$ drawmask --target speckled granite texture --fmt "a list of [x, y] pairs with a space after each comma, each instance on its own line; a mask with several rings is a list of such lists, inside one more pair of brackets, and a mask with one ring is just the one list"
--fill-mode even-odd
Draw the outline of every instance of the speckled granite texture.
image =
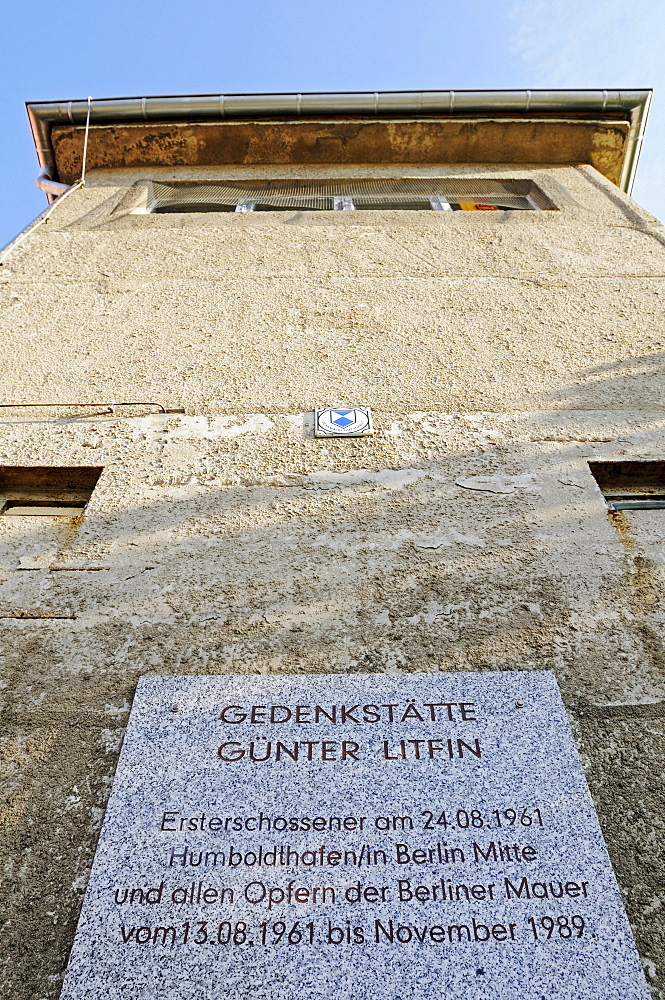
[[341, 1000], [425, 998], [563, 1000], [646, 1000], [648, 993], [553, 674], [545, 671], [451, 675], [259, 677], [143, 677], [139, 684], [66, 977], [62, 1000], [219, 1000], [223, 998]]

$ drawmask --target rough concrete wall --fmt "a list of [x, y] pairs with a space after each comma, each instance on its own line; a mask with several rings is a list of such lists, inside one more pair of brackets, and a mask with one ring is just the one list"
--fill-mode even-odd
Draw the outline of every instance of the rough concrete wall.
[[309, 409], [319, 399], [362, 398], [384, 408], [494, 409], [597, 408], [631, 405], [660, 408], [665, 388], [662, 375], [662, 303], [665, 292], [664, 229], [590, 168], [504, 172], [504, 176], [533, 175], [546, 191], [568, 190], [562, 211], [535, 213], [281, 213], [144, 216], [112, 214], [127, 188], [98, 186], [79, 191], [12, 255], [0, 274], [0, 365], [9, 367], [13, 379], [2, 390], [7, 400], [18, 390], [22, 399], [159, 399], [207, 412]]
[[[662, 457], [663, 408], [656, 390], [662, 231], [648, 216], [589, 172], [569, 170], [564, 179], [580, 206], [541, 221], [454, 220], [454, 228], [390, 217], [328, 226], [311, 220], [243, 225], [191, 221], [185, 231], [151, 218], [85, 229], [80, 216], [109, 200], [109, 188], [89, 188], [50, 230], [26, 241], [2, 276], [7, 320], [4, 398], [147, 397], [188, 404], [187, 414], [9, 411], [0, 415], [0, 464], [104, 465], [105, 471], [81, 521], [0, 517], [0, 630], [2, 634], [3, 766], [6, 772], [0, 821], [5, 889], [2, 988], [11, 1000], [56, 1000], [135, 684], [142, 673], [220, 674], [273, 672], [555, 669], [651, 985], [665, 996], [662, 884], [663, 826], [658, 784], [663, 768], [665, 688], [665, 511], [607, 514], [586, 462], [609, 457]], [[344, 400], [374, 404], [377, 435], [356, 441], [315, 440], [306, 408]], [[395, 232], [410, 252], [380, 283]], [[598, 269], [596, 300], [570, 263]], [[508, 322], [513, 335], [504, 350], [492, 346]], [[321, 287], [336, 321], [315, 307]], [[286, 306], [308, 317], [312, 328], [296, 324]], [[417, 246], [424, 265], [404, 271]], [[466, 291], [450, 309], [452, 281]], [[546, 260], [535, 278], [537, 245]], [[114, 205], [126, 190], [115, 178]]]

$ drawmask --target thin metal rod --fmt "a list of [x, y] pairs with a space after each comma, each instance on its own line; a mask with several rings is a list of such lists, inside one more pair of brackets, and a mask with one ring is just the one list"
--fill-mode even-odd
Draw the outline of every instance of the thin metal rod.
[[162, 404], [155, 402], [46, 402], [23, 402], [15, 403], [0, 403], [0, 408], [44, 407], [72, 408], [73, 407], [101, 407], [112, 408], [122, 406], [153, 406], [158, 408], [165, 415], [167, 411]]
[[87, 156], [89, 133], [92, 102], [91, 96], [88, 96], [87, 110], [87, 114], [85, 132], [83, 152], [81, 178], [81, 183], [85, 185], [85, 179]]

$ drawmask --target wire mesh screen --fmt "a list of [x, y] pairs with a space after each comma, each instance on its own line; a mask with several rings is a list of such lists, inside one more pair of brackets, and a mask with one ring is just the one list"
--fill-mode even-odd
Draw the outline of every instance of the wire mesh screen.
[[237, 181], [206, 183], [187, 183], [167, 184], [151, 181], [147, 210], [155, 212], [235, 211], [238, 207], [247, 206], [254, 210], [333, 210], [336, 206], [335, 199], [350, 199], [353, 208], [432, 208], [431, 199], [442, 198], [454, 208], [472, 206], [509, 209], [532, 209], [540, 207], [531, 195], [533, 186], [529, 180], [519, 181], [483, 179], [433, 178], [393, 179], [368, 178], [354, 179]]

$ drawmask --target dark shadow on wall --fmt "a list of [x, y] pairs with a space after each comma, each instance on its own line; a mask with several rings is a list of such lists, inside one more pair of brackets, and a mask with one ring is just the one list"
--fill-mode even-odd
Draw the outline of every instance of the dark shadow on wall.
[[613, 203], [630, 223], [638, 229], [651, 235], [660, 243], [665, 245], [665, 232], [656, 232], [652, 229], [654, 225], [662, 225], [656, 217], [652, 217], [653, 222], [644, 217], [644, 208], [641, 212], [625, 202], [625, 197], [620, 194], [613, 184], [589, 169], [583, 172], [584, 179], [602, 193], [604, 197]]
[[[164, 671], [224, 672], [242, 671], [524, 668], [550, 666], [558, 670], [563, 688], [606, 701], [618, 683], [640, 685], [635, 663], [642, 658], [652, 672], [665, 670], [660, 628], [647, 624], [661, 609], [657, 581], [665, 588], [665, 571], [644, 562], [644, 539], [623, 537], [608, 515], [583, 457], [596, 457], [594, 432], [560, 429], [554, 438], [538, 423], [530, 440], [505, 451], [493, 447], [450, 455], [434, 445], [432, 458], [409, 466], [423, 474], [418, 480], [392, 490], [373, 480], [327, 482], [300, 475], [282, 485], [151, 487], [147, 499], [114, 510], [92, 509], [78, 522], [32, 519], [1, 525], [0, 562], [6, 567], [0, 589], [0, 625], [27, 639], [33, 629], [56, 638], [65, 618], [76, 622], [71, 637], [80, 652], [98, 631], [109, 695], [122, 675], [122, 688], [150, 665], [154, 636]], [[457, 486], [459, 476], [506, 477], [505, 492]], [[619, 417], [611, 432], [615, 440], [625, 431], [639, 450], [640, 434]], [[632, 624], [603, 616], [617, 603], [629, 610]], [[585, 604], [592, 614], [585, 629], [573, 624]], [[581, 656], [588, 661], [588, 677], [579, 681], [576, 664]], [[513, 477], [533, 473], [534, 485], [513, 486]], [[615, 660], [625, 645], [633, 666]], [[606, 546], [609, 558], [597, 560], [594, 545]], [[571, 482], [571, 462], [579, 470]]]
[[[451, 454], [434, 445], [432, 457], [412, 465], [426, 475], [395, 491], [368, 480], [345, 486], [318, 483], [305, 476], [292, 485], [162, 487], [162, 495], [106, 511], [92, 508], [75, 527], [23, 525], [22, 542], [3, 532], [4, 601], [20, 586], [35, 608], [72, 607], [75, 620], [3, 620], [3, 692], [11, 699], [3, 714], [3, 732], [15, 769], [8, 784], [0, 833], [11, 886], [4, 947], [11, 948], [13, 969], [3, 977], [13, 1000], [56, 1000], [132, 695], [141, 674], [311, 673], [330, 671], [555, 669], [570, 709], [583, 692], [589, 701], [608, 699], [630, 675], [657, 669], [641, 642], [639, 615], [663, 613], [665, 568], [652, 565], [651, 589], [641, 594], [633, 583], [634, 559], [616, 536], [585, 466], [578, 442], [559, 441], [551, 452], [534, 450], [533, 443]], [[652, 730], [661, 720], [602, 720], [584, 715], [585, 751], [592, 756], [591, 784], [644, 957], [656, 962], [663, 945], [661, 926], [643, 916], [659, 888], [654, 837], [659, 821], [657, 798], [648, 787], [658, 744]], [[528, 470], [549, 489], [539, 492], [523, 488], [494, 493], [456, 485], [459, 476], [517, 477]], [[33, 570], [16, 570], [17, 552], [54, 545], [55, 559]], [[555, 530], [571, 544], [561, 552], [545, 538]], [[595, 548], [598, 541], [611, 552], [600, 566]], [[560, 474], [577, 460], [577, 483]], [[648, 851], [635, 851], [636, 823]]]
[[[637, 410], [642, 409], [665, 412], [665, 351], [647, 355], [640, 355], [582, 369], [575, 382], [549, 392], [516, 396], [512, 402], [515, 409], [540, 410]], [[665, 317], [663, 323], [663, 337], [665, 340]]]

